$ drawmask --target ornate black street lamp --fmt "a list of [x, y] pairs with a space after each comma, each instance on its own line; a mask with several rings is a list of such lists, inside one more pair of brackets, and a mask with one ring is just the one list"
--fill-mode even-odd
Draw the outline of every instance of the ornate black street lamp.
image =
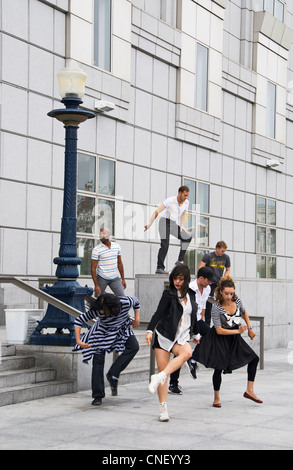
[[[65, 108], [53, 110], [48, 115], [64, 123], [65, 131], [65, 164], [63, 214], [61, 228], [61, 236], [59, 256], [54, 259], [54, 263], [57, 264], [56, 274], [57, 280], [53, 286], [46, 286], [42, 290], [82, 312], [84, 311], [84, 296], [92, 294], [93, 290], [87, 286], [83, 287], [76, 281], [79, 275], [78, 267], [81, 263], [81, 259], [77, 257], [76, 236], [77, 227], [76, 208], [77, 173], [77, 131], [80, 123], [95, 117], [95, 113], [87, 110], [80, 109], [79, 106], [82, 102], [81, 98], [84, 96], [86, 75], [77, 65], [75, 61], [69, 60], [66, 67], [58, 73], [59, 89]], [[30, 339], [30, 344], [71, 346], [75, 344], [74, 323], [74, 318], [61, 310], [49, 304], [45, 316], [35, 330]], [[42, 334], [41, 330], [52, 328], [57, 330], [53, 333]]]

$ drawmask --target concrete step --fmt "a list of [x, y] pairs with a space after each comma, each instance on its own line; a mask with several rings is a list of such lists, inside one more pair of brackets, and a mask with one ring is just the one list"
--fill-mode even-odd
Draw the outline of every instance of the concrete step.
[[58, 381], [54, 380], [56, 381], [43, 382], [35, 384], [31, 384], [19, 385], [14, 387], [4, 388], [0, 389], [0, 406], [4, 406], [23, 402], [45, 398], [60, 395], [73, 393], [75, 391], [74, 387], [75, 387], [74, 381], [68, 380]]
[[119, 380], [119, 384], [125, 384], [138, 382], [143, 381], [145, 381], [148, 385], [149, 381], [149, 367], [145, 368], [138, 368], [134, 367], [130, 370], [130, 364], [120, 375]]
[[1, 344], [0, 351], [1, 358], [8, 356], [16, 355], [15, 354], [16, 350], [15, 345], [3, 344]]
[[31, 368], [35, 366], [35, 357], [33, 356], [19, 356], [15, 355], [13, 356], [6, 356], [2, 358], [0, 365], [0, 372], [2, 372], [12, 370], [27, 369]]
[[5, 388], [12, 387], [20, 385], [31, 384], [42, 382], [51, 381], [56, 379], [56, 370], [51, 368], [32, 368], [30, 369], [24, 369], [15, 371], [6, 371], [0, 373], [0, 389]]
[[150, 356], [148, 355], [140, 354], [140, 350], [127, 367], [127, 370], [130, 370], [134, 368], [139, 369], [139, 368], [143, 369], [145, 368], [149, 368], [150, 364]]

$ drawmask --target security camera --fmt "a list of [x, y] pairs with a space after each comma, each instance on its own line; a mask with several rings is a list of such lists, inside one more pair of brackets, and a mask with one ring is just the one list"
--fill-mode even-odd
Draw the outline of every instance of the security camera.
[[96, 100], [95, 103], [95, 109], [102, 112], [107, 112], [111, 111], [115, 109], [115, 104], [111, 102], [104, 100]]
[[279, 166], [280, 164], [280, 162], [278, 160], [274, 159], [269, 159], [271, 160], [267, 160], [266, 165], [267, 167], [271, 168], [275, 168]]

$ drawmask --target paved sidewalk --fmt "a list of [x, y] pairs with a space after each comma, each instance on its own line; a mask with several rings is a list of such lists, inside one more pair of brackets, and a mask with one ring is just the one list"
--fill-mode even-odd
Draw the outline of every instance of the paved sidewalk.
[[91, 392], [87, 391], [7, 406], [0, 408], [0, 449], [15, 450], [27, 449], [54, 450], [116, 450], [189, 451], [198, 449], [203, 450], [284, 450], [293, 449], [293, 349], [276, 349], [265, 352], [265, 370], [258, 370], [255, 386], [255, 391], [264, 402], [262, 406], [242, 397], [246, 384], [246, 367], [236, 371], [231, 375], [223, 375], [221, 396], [222, 408], [218, 409], [212, 407], [213, 394], [211, 381], [212, 371], [200, 367], [197, 380], [193, 380], [188, 374], [182, 376], [180, 382], [184, 392], [182, 396], [168, 395], [169, 422], [159, 422], [157, 418], [159, 409], [157, 395], [149, 395], [148, 384], [144, 382], [119, 386], [117, 397], [112, 397], [108, 387], [106, 396], [101, 407], [91, 406]]

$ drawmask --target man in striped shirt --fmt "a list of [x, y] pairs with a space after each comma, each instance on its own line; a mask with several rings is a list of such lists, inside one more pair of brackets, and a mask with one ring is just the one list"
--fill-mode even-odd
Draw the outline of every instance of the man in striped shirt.
[[[106, 228], [100, 228], [100, 243], [92, 249], [91, 266], [91, 273], [94, 284], [94, 289], [97, 296], [105, 292], [106, 287], [109, 286], [113, 293], [118, 296], [124, 296], [124, 289], [126, 288], [126, 284], [124, 276], [124, 269], [121, 254], [121, 248], [119, 244], [110, 240], [110, 231]], [[120, 272], [121, 280], [119, 274]]]

